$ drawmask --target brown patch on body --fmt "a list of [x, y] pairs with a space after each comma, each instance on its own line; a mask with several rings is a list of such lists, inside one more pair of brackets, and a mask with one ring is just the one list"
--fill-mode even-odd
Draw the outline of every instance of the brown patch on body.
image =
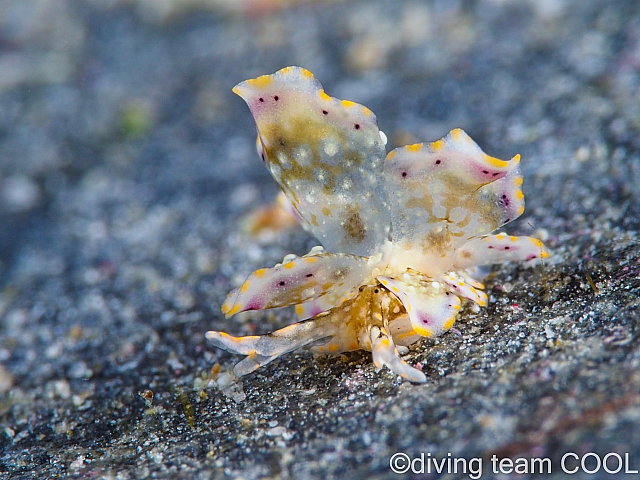
[[363, 223], [358, 211], [352, 208], [349, 208], [347, 218], [342, 226], [344, 230], [348, 237], [358, 242], [362, 242], [366, 236], [366, 231]]
[[427, 233], [421, 240], [420, 245], [422, 252], [435, 251], [445, 253], [451, 249], [451, 236], [448, 228], [446, 227], [437, 232], [432, 231]]

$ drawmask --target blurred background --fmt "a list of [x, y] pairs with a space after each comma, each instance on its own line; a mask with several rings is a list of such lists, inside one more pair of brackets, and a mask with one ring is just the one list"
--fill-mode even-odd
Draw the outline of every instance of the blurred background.
[[[212, 203], [205, 207], [223, 214], [255, 198], [267, 173], [256, 166], [253, 156], [252, 121], [243, 103], [229, 91], [239, 81], [290, 65], [300, 65], [312, 71], [332, 95], [366, 104], [377, 114], [381, 129], [389, 133], [390, 146], [437, 139], [454, 127], [462, 127], [491, 154], [510, 158], [516, 150], [525, 156], [524, 169], [548, 176], [581, 169], [580, 159], [611, 154], [611, 139], [633, 142], [639, 124], [638, 77], [640, 34], [635, 3], [622, 1], [607, 5], [592, 1], [549, 0], [513, 2], [509, 0], [373, 2], [258, 0], [2, 0], [0, 7], [0, 140], [1, 207], [4, 228], [0, 231], [0, 256], [5, 274], [28, 237], [45, 239], [71, 211], [69, 194], [83, 195], [86, 225], [72, 224], [76, 234], [86, 239], [87, 230], [110, 235], [111, 220], [124, 220], [133, 207], [175, 203], [178, 199]], [[103, 207], [124, 209], [111, 216]], [[230, 201], [215, 201], [223, 193]]]
[[[256, 478], [341, 477], [346, 468], [358, 473], [352, 478], [387, 478], [389, 453], [408, 447], [469, 455], [497, 451], [511, 444], [548, 454], [558, 445], [574, 448], [590, 435], [597, 445], [612, 445], [607, 433], [540, 426], [551, 410], [556, 419], [606, 405], [622, 396], [633, 406], [637, 353], [638, 232], [640, 228], [640, 3], [634, 0], [371, 0], [0, 0], [0, 447], [0, 470], [11, 478], [112, 477]], [[391, 147], [435, 139], [460, 126], [489, 154], [505, 159], [521, 153], [528, 210], [508, 231], [542, 237], [554, 252], [546, 268], [532, 273], [505, 267], [493, 288], [498, 303], [460, 325], [461, 338], [449, 334], [439, 350], [426, 342], [412, 357], [434, 381], [418, 391], [373, 368], [368, 355], [352, 354], [346, 363], [295, 354], [248, 378], [233, 398], [210, 387], [212, 364], [224, 368], [238, 358], [206, 347], [203, 333], [210, 328], [238, 333], [265, 332], [291, 322], [287, 313], [271, 313], [227, 322], [218, 311], [227, 291], [257, 268], [273, 264], [288, 253], [304, 254], [316, 242], [298, 229], [259, 239], [244, 235], [238, 219], [274, 198], [277, 187], [254, 153], [255, 126], [245, 103], [230, 91], [236, 83], [292, 64], [312, 70], [330, 95], [362, 103], [374, 111]], [[511, 388], [487, 390], [502, 364], [520, 365], [506, 376]], [[636, 419], [618, 434], [624, 448], [638, 451]], [[584, 359], [607, 364], [608, 354], [620, 360], [588, 377]], [[501, 319], [533, 330], [511, 329], [496, 336], [493, 325]], [[471, 337], [482, 339], [474, 356], [463, 352]], [[597, 350], [604, 339], [627, 350]], [[584, 336], [598, 340], [579, 354]], [[563, 353], [553, 349], [559, 336], [565, 341]], [[306, 412], [315, 412], [313, 426], [304, 423]], [[368, 412], [391, 409], [389, 414], [374, 418]], [[583, 398], [568, 406], [559, 398]], [[406, 434], [403, 425], [423, 425]], [[587, 323], [573, 324], [587, 312]]]

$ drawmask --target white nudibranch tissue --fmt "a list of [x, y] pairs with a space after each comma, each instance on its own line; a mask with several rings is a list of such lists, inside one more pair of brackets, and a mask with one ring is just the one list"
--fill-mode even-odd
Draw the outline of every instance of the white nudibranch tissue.
[[372, 111], [357, 103], [328, 96], [310, 71], [297, 67], [287, 67], [273, 74], [242, 82], [232, 90], [247, 102], [258, 128], [257, 147], [260, 157], [279, 184], [302, 224], [323, 244], [301, 257], [287, 255], [281, 264], [253, 272], [241, 286], [230, 292], [221, 309], [227, 317], [247, 311], [294, 305], [298, 322], [266, 335], [237, 337], [211, 330], [205, 335], [215, 346], [246, 357], [235, 366], [234, 373], [241, 377], [287, 353], [307, 345], [316, 353], [331, 354], [361, 349], [371, 351], [374, 363], [379, 369], [384, 365], [403, 378], [416, 383], [426, 382], [426, 375], [403, 360], [401, 356], [419, 337], [437, 337], [452, 327], [464, 299], [485, 307], [487, 301], [483, 284], [471, 277], [473, 267], [509, 261], [526, 261], [548, 257], [547, 251], [539, 239], [491, 233], [521, 215], [525, 209], [518, 155], [506, 161], [489, 156], [461, 129], [455, 129], [438, 141], [398, 147], [386, 154], [386, 140]]

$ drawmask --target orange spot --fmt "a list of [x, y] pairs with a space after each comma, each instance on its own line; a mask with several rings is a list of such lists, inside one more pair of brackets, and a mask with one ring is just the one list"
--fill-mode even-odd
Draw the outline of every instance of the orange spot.
[[444, 327], [445, 330], [448, 330], [453, 326], [454, 322], [454, 318], [452, 317], [445, 322]]
[[305, 69], [301, 69], [300, 71], [303, 76], [309, 79], [313, 78], [314, 77], [312, 73], [309, 70]]
[[313, 257], [308, 257], [303, 261], [308, 264], [316, 263], [318, 260], [317, 258]]
[[445, 147], [445, 143], [443, 140], [439, 140], [434, 142], [433, 141], [430, 145], [430, 148], [434, 151], [438, 151]]
[[289, 270], [294, 268], [295, 266], [294, 262], [292, 261], [283, 265], [283, 269], [284, 268]]
[[416, 152], [420, 151], [423, 147], [423, 145], [421, 144], [412, 144], [414, 145], [409, 145], [405, 146], [405, 148], [407, 151]]
[[320, 96], [322, 100], [329, 101], [331, 100], [331, 97], [324, 92], [324, 90], [320, 90], [319, 95]]
[[429, 328], [418, 325], [413, 325], [414, 331], [418, 334], [425, 337], [430, 338], [434, 337], [434, 331]]
[[348, 100], [342, 100], [341, 103], [342, 106], [346, 108], [351, 108], [357, 105], [356, 103]]
[[[264, 75], [254, 79], [250, 79], [245, 81], [244, 83], [254, 88], [259, 89], [263, 89], [267, 87], [273, 83], [274, 79], [273, 75]], [[235, 90], [239, 87], [235, 86], [233, 90], [237, 94], [239, 93]]]
[[506, 161], [498, 159], [499, 158], [492, 157], [486, 154], [483, 154], [483, 160], [489, 165], [496, 168], [503, 169], [507, 168], [510, 164]]
[[256, 277], [257, 278], [261, 278], [266, 275], [266, 274], [268, 271], [268, 269], [260, 269], [256, 271], [255, 270], [254, 274]]
[[250, 281], [246, 281], [242, 286], [241, 285], [240, 292], [245, 293], [247, 292], [249, 288], [251, 283]]
[[296, 315], [301, 316], [304, 312], [304, 307], [301, 305], [296, 305], [295, 307], [295, 311]]
[[453, 139], [455, 140], [459, 140], [461, 135], [462, 131], [460, 128], [456, 128], [456, 129], [451, 130], [450, 134]]

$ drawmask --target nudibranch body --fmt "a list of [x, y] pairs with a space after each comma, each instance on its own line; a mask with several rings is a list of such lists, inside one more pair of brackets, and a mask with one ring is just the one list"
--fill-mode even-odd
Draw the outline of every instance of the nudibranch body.
[[221, 309], [227, 317], [245, 311], [294, 305], [299, 322], [263, 336], [233, 337], [223, 332], [208, 331], [207, 337], [215, 346], [247, 356], [233, 368], [237, 376], [245, 375], [286, 353], [307, 345], [318, 353], [334, 354], [358, 349], [371, 350], [376, 367], [385, 365], [403, 378], [418, 383], [427, 381], [423, 372], [409, 365], [399, 355], [422, 336], [433, 337], [451, 329], [464, 298], [484, 307], [488, 301], [482, 285], [467, 272], [474, 267], [501, 262], [544, 258], [549, 255], [539, 239], [490, 233], [524, 213], [524, 200], [518, 154], [508, 162], [486, 155], [464, 131], [456, 129], [439, 141], [396, 148], [385, 156], [386, 137], [379, 131], [375, 115], [362, 105], [328, 96], [310, 72], [298, 67], [288, 67], [275, 73], [240, 83], [233, 90], [247, 102], [258, 128], [257, 147], [260, 157], [282, 189], [303, 225], [323, 244], [302, 257], [287, 255], [281, 264], [253, 272], [242, 286], [230, 292]]

